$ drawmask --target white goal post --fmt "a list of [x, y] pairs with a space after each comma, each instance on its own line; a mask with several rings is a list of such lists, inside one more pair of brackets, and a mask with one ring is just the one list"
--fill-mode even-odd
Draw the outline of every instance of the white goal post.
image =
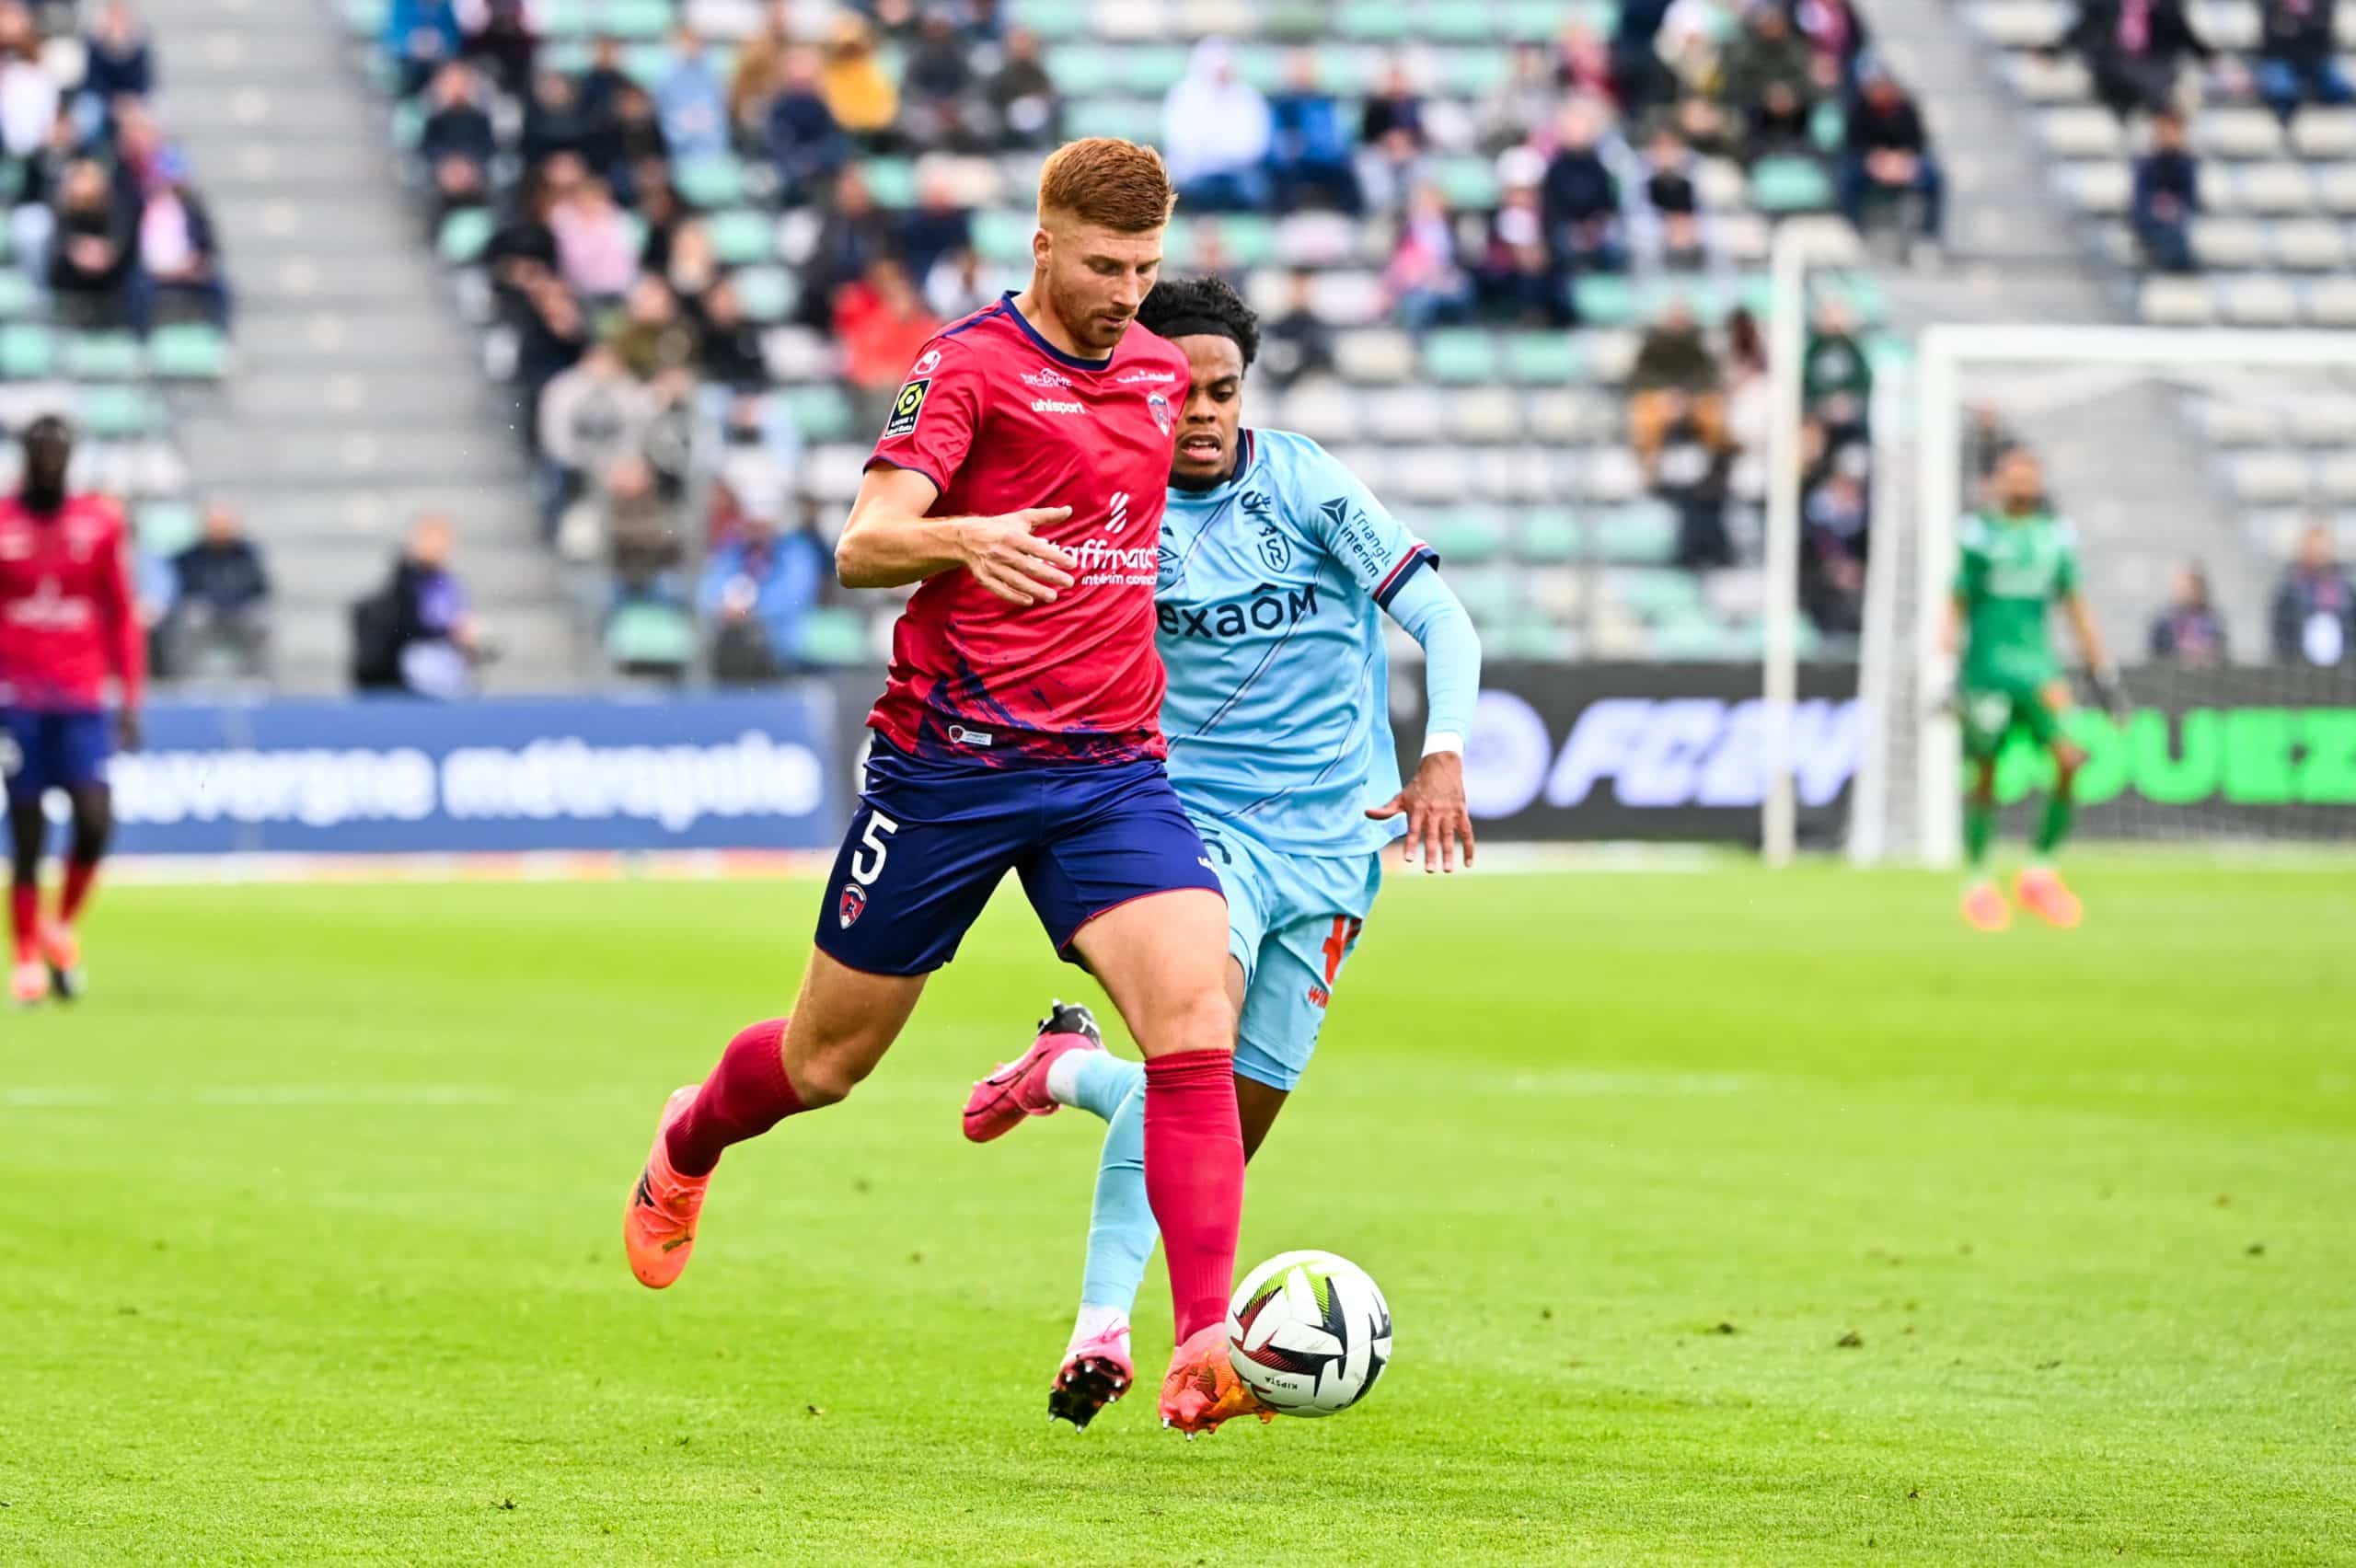
[[[1874, 547], [1868, 557], [1859, 691], [1865, 732], [1852, 795], [1850, 857], [1866, 864], [1896, 857], [1935, 867], [1953, 864], [1960, 852], [1959, 740], [1955, 721], [1938, 700], [1952, 678], [1939, 653], [1940, 605], [1947, 594], [1963, 482], [1967, 372], [1985, 367], [2350, 371], [2356, 368], [2356, 332], [2154, 328], [2042, 323], [1943, 323], [1921, 330], [1910, 375], [1877, 376], [1872, 409]], [[1850, 250], [1824, 230], [1788, 225], [1778, 233], [1773, 259], [1771, 350], [1770, 501], [1765, 532], [1764, 691], [1770, 715], [1770, 779], [1761, 822], [1763, 856], [1770, 865], [1788, 863], [1796, 851], [1796, 759], [1790, 747], [1801, 614], [1797, 592], [1801, 542], [1797, 485], [1807, 271], [1811, 265], [1847, 259]], [[1891, 761], [1907, 742], [1911, 778], [1900, 777]]]

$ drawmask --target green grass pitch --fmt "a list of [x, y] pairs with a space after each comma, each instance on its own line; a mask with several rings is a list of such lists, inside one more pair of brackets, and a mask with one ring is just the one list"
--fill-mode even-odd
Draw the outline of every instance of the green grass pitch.
[[[1242, 1260], [1312, 1244], [1364, 1262], [1394, 1306], [1397, 1360], [1360, 1410], [1183, 1443], [1135, 1396], [1079, 1437], [1043, 1416], [1077, 1278], [1097, 1125], [1074, 1111], [974, 1148], [955, 1130], [967, 1082], [1016, 1047], [1049, 994], [1081, 990], [1011, 898], [993, 908], [882, 1072], [845, 1108], [797, 1123], [722, 1164], [694, 1269], [664, 1296], [628, 1278], [617, 1220], [664, 1093], [703, 1072], [730, 1031], [789, 997], [819, 892], [806, 883], [108, 888], [88, 937], [96, 997], [0, 1024], [0, 1563], [240, 1562], [2350, 1562], [2356, 1547], [2356, 876], [2095, 859], [2085, 929], [1974, 936], [1955, 918], [1948, 878], [1840, 870], [1394, 878], [1337, 993], [1323, 1056], [1252, 1173]], [[1167, 1299], [1157, 1264], [1139, 1320], [1141, 1348], [1166, 1343]]]

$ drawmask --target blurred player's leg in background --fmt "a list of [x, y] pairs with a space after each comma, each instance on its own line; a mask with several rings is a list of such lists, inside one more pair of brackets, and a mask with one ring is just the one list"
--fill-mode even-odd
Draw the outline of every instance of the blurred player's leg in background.
[[925, 975], [876, 975], [856, 971], [814, 949], [793, 1014], [748, 1026], [734, 1036], [700, 1088], [675, 1092], [665, 1106], [653, 1147], [627, 1210], [625, 1236], [633, 1272], [642, 1283], [658, 1289], [675, 1281], [691, 1255], [696, 1226], [712, 1171], [725, 1147], [760, 1136], [789, 1116], [839, 1102], [872, 1071], [904, 1026], [924, 987]]
[[2074, 813], [2074, 780], [2086, 755], [2060, 733], [2060, 720], [2067, 706], [2066, 687], [2047, 697], [2047, 728], [2044, 737], [2054, 766], [2054, 781], [2045, 801], [2032, 843], [2032, 859], [2018, 879], [2016, 890], [2023, 905], [2049, 923], [2065, 928], [2077, 927], [2083, 917], [2081, 903], [2062, 879], [2052, 861], [2073, 824]]
[[17, 1005], [33, 1005], [47, 996], [51, 980], [39, 954], [39, 887], [40, 867], [48, 827], [38, 793], [11, 790], [8, 802], [12, 871], [10, 912], [13, 959], [11, 994]]
[[2010, 909], [1987, 865], [1994, 836], [1997, 813], [1994, 791], [1994, 758], [1991, 756], [1974, 758], [1963, 812], [1963, 836], [1968, 867], [1962, 908], [1967, 921], [1981, 930], [2000, 930], [2009, 924]]
[[40, 956], [48, 967], [52, 986], [58, 996], [70, 999], [79, 995], [83, 985], [78, 935], [75, 927], [94, 889], [100, 864], [110, 842], [113, 822], [110, 787], [102, 782], [78, 784], [68, 790], [73, 819], [55, 917], [42, 926], [40, 938]]

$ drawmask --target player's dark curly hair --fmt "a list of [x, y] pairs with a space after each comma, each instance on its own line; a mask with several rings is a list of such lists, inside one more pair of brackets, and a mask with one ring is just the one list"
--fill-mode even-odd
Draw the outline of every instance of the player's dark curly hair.
[[1260, 338], [1257, 314], [1229, 283], [1213, 275], [1160, 281], [1143, 301], [1137, 319], [1149, 330], [1164, 338], [1200, 335], [1225, 335], [1236, 343], [1247, 371], [1256, 358]]

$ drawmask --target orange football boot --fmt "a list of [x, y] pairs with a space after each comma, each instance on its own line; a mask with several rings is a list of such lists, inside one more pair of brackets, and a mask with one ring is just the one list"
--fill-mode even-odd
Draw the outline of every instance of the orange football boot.
[[2011, 919], [2010, 906], [1993, 882], [1984, 879], [1972, 883], [1965, 892], [1961, 906], [1964, 918], [1977, 929], [1987, 932], [1997, 932], [2007, 928]]
[[644, 1286], [659, 1289], [668, 1286], [683, 1272], [691, 1255], [696, 1226], [710, 1178], [683, 1176], [672, 1169], [666, 1147], [667, 1130], [692, 1104], [701, 1086], [690, 1084], [675, 1090], [665, 1102], [649, 1157], [626, 1205], [624, 1239], [632, 1273]]
[[1224, 1321], [1205, 1327], [1176, 1347], [1162, 1386], [1160, 1406], [1163, 1425], [1183, 1431], [1190, 1441], [1198, 1433], [1213, 1432], [1226, 1421], [1246, 1415], [1257, 1415], [1264, 1424], [1273, 1420], [1276, 1412], [1264, 1404], [1232, 1367]]
[[2074, 928], [2082, 922], [2083, 907], [2079, 900], [2050, 868], [2038, 867], [2023, 870], [2016, 879], [2015, 892], [2023, 905], [2052, 926], [2062, 928]]

